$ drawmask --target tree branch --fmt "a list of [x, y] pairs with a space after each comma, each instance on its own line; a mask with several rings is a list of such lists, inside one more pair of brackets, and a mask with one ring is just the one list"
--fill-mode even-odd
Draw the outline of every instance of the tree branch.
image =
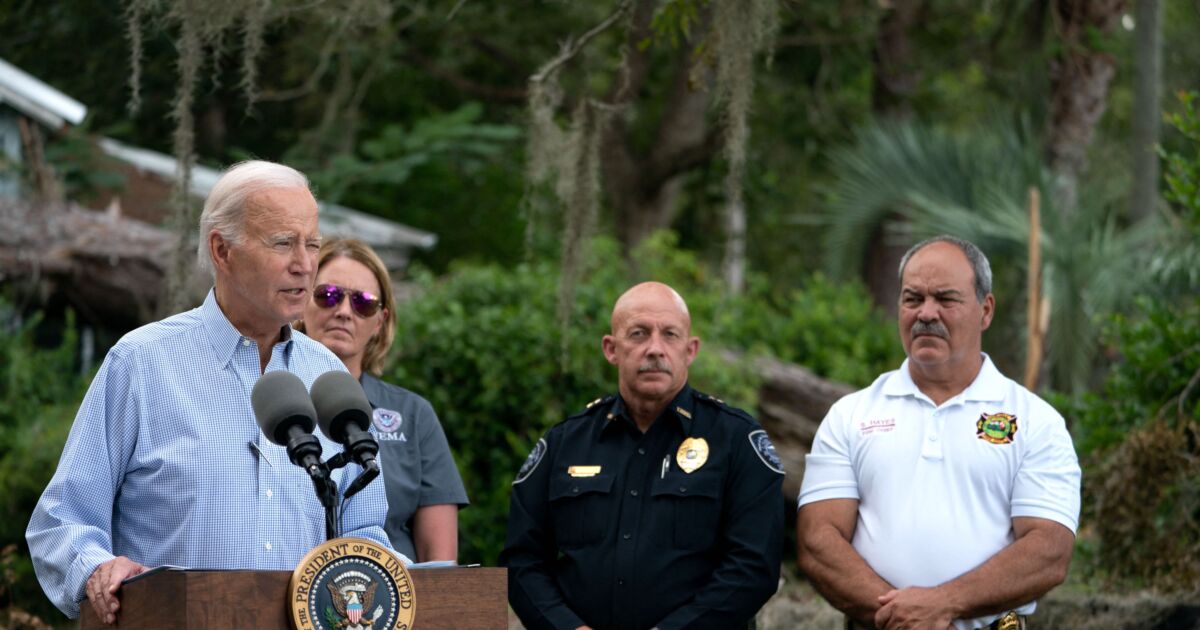
[[632, 0], [624, 0], [610, 16], [578, 38], [573, 41], [569, 40], [564, 44], [560, 54], [548, 62], [534, 75], [530, 77], [529, 81], [535, 83], [541, 83], [559, 68], [572, 59], [593, 39], [613, 25], [622, 17], [632, 4]]
[[672, 178], [708, 162], [722, 147], [723, 128], [714, 125], [706, 134], [701, 142], [683, 146], [672, 153], [649, 162], [641, 177], [641, 189], [647, 193], [652, 193]]
[[414, 50], [409, 50], [404, 57], [409, 60], [429, 74], [448, 83], [465, 94], [486, 99], [490, 101], [512, 103], [524, 103], [528, 97], [528, 93], [525, 87], [499, 86], [493, 86], [480, 83], [467, 78], [457, 73], [437, 65], [433, 60]]

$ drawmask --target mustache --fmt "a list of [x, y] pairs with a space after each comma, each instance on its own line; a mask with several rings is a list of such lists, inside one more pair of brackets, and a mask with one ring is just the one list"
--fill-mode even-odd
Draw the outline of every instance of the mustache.
[[672, 370], [669, 364], [663, 360], [659, 359], [650, 359], [640, 365], [638, 369], [638, 373], [651, 372], [663, 372], [667, 374], [673, 374]]
[[910, 332], [911, 338], [920, 335], [931, 335], [946, 339], [949, 335], [948, 331], [942, 323], [937, 321], [931, 322], [924, 322], [919, 320], [912, 325]]

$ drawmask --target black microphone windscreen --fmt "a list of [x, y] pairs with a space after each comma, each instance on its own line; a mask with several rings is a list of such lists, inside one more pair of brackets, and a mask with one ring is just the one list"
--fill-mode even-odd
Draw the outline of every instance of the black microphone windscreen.
[[372, 410], [360, 383], [348, 372], [330, 371], [318, 377], [312, 386], [311, 395], [317, 414], [317, 420], [322, 432], [339, 443], [345, 443], [347, 436], [346, 424], [353, 421], [358, 422], [362, 431], [368, 428], [372, 414]]
[[298, 425], [307, 433], [311, 433], [315, 426], [316, 412], [309, 394], [300, 378], [288, 371], [278, 370], [268, 372], [262, 375], [252, 390], [251, 401], [258, 425], [264, 434], [274, 443], [286, 446], [288, 442], [287, 431], [292, 425]]

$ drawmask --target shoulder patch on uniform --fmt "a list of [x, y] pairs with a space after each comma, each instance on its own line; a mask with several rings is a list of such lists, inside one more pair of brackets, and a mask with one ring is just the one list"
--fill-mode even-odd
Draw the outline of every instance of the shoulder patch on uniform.
[[511, 484], [514, 485], [521, 483], [529, 477], [541, 462], [548, 449], [547, 445], [544, 439], [539, 439], [521, 467], [516, 478]]
[[748, 438], [755, 452], [766, 467], [775, 472], [786, 475], [786, 473], [773, 445], [768, 436], [765, 430], [759, 429], [748, 434]]

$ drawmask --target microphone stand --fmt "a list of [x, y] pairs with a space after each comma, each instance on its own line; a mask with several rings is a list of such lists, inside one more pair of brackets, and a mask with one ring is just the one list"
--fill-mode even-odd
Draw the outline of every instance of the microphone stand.
[[319, 501], [325, 510], [325, 522], [326, 540], [331, 540], [340, 536], [336, 515], [337, 497], [337, 487], [330, 475], [331, 467], [328, 465], [334, 463], [332, 458], [329, 463], [323, 462], [306, 468], [312, 482]]
[[[327, 490], [323, 494], [319, 486], [317, 492], [326, 508], [327, 533], [331, 538], [336, 537], [330, 525], [336, 518], [333, 507], [336, 503], [337, 497], [337, 487], [329, 476], [329, 472], [343, 467], [350, 463], [353, 458], [348, 452], [344, 451], [333, 456], [323, 465], [326, 469], [324, 480]], [[380, 470], [376, 462], [372, 460], [348, 487], [343, 499], [347, 500], [365, 488], [367, 484], [380, 474]], [[314, 484], [318, 483], [314, 476]]]

